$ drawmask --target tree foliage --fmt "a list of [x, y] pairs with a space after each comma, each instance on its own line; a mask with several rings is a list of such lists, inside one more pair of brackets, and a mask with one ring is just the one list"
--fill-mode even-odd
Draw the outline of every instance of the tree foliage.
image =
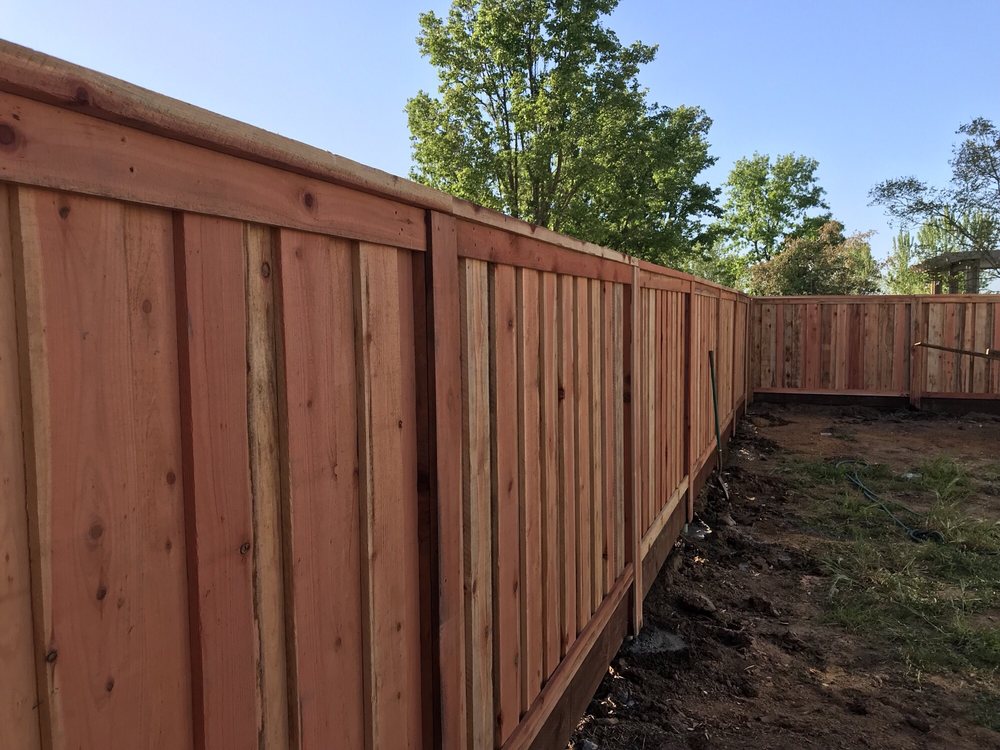
[[995, 276], [1000, 269], [992, 252], [1000, 247], [1000, 129], [987, 119], [979, 117], [961, 126], [957, 132], [963, 139], [954, 148], [951, 160], [952, 176], [947, 187], [933, 187], [913, 176], [891, 179], [878, 184], [870, 191], [872, 205], [882, 205], [889, 215], [906, 227], [920, 225], [931, 228], [926, 231], [936, 234], [935, 243], [950, 249], [977, 253], [983, 259], [985, 268], [992, 268]]
[[762, 295], [818, 295], [841, 294], [852, 295], [877, 293], [880, 280], [878, 265], [872, 255], [869, 241], [870, 233], [857, 234], [847, 237], [843, 235], [844, 227], [840, 222], [828, 221], [815, 233], [787, 239], [780, 251], [772, 259], [753, 266], [750, 271], [752, 293]]
[[823, 223], [830, 217], [806, 217], [810, 210], [828, 208], [823, 200], [824, 191], [816, 181], [817, 160], [793, 154], [780, 155], [772, 161], [771, 156], [755, 153], [752, 157], [741, 159], [735, 164], [725, 184], [726, 196], [719, 228], [730, 241], [746, 250], [751, 263], [770, 260], [778, 250], [785, 235], [798, 227], [817, 230], [816, 218]]
[[653, 60], [657, 48], [637, 42], [625, 46], [602, 21], [616, 6], [618, 0], [454, 0], [446, 19], [432, 12], [420, 14], [419, 50], [439, 72], [439, 97], [422, 91], [406, 103], [415, 167], [411, 176], [429, 185], [534, 223], [651, 259], [671, 259], [705, 234], [705, 218], [717, 213], [716, 190], [696, 177], [713, 162], [706, 137], [711, 121], [698, 107], [668, 108], [649, 103], [637, 77], [641, 66]]
[[914, 267], [920, 260], [917, 243], [909, 231], [901, 230], [892, 241], [892, 250], [883, 265], [883, 285], [885, 293], [906, 295], [924, 293], [928, 291], [930, 279], [927, 273]]

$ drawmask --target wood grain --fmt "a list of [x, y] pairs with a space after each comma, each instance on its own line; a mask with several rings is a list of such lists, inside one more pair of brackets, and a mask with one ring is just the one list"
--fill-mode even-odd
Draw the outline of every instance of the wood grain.
[[504, 743], [520, 719], [522, 711], [521, 686], [521, 587], [520, 475], [518, 453], [518, 414], [510, 405], [517, 402], [517, 304], [515, 270], [512, 266], [496, 265], [490, 268], [490, 373], [492, 433], [492, 477], [494, 540], [493, 546], [494, 564], [494, 692], [496, 704], [497, 745]]
[[493, 743], [494, 732], [494, 700], [491, 670], [493, 658], [491, 486], [491, 427], [489, 413], [489, 321], [488, 268], [486, 262], [462, 259], [459, 266], [461, 307], [463, 422], [463, 515], [465, 527], [466, 667], [466, 703], [468, 711], [467, 747], [486, 747]]
[[33, 632], [24, 446], [22, 439], [22, 415], [13, 258], [11, 236], [14, 226], [10, 214], [10, 193], [17, 190], [0, 183], [0, 492], [5, 500], [0, 505], [0, 597], [0, 662], [4, 664], [4, 678], [0, 685], [0, 742], [6, 746], [34, 750], [40, 746], [39, 725], [37, 713], [38, 695], [35, 668], [36, 651]]
[[[43, 745], [50, 747], [131, 745], [192, 746], [192, 727], [182, 477], [187, 470], [182, 460], [170, 215], [158, 211], [46, 191], [18, 188], [12, 204], [25, 430], [25, 464], [32, 547], [32, 597]], [[252, 709], [253, 678], [244, 688]]]
[[295, 746], [324, 748], [333, 738], [341, 748], [365, 746], [365, 697], [362, 631], [362, 526], [359, 495], [358, 415], [351, 243], [285, 229], [279, 234], [280, 290], [285, 391], [283, 410], [287, 424], [289, 603], [288, 621], [289, 657], [295, 676], [290, 697], [296, 727]]
[[353, 253], [354, 316], [358, 395], [359, 492], [361, 505], [363, 632], [368, 747], [419, 748], [421, 738], [419, 572], [416, 489], [417, 485], [412, 282], [412, 265], [406, 252], [389, 247], [359, 242]]

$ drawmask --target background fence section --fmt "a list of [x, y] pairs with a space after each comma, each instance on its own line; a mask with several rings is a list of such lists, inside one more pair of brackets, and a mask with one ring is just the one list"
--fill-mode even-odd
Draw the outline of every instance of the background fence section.
[[4, 576], [0, 577], [0, 743], [3, 747], [392, 748], [553, 747], [567, 738], [627, 631], [641, 624], [643, 598], [715, 459], [708, 351], [716, 355], [721, 429], [727, 434], [746, 399], [747, 299], [710, 284], [549, 232], [13, 45], [0, 43], [0, 539]]
[[[910, 297], [820, 297], [754, 298], [752, 305], [753, 387], [754, 393], [905, 397], [918, 404], [922, 398], [969, 399], [1000, 397], [1000, 359], [985, 358], [986, 349], [1000, 350], [1000, 300], [994, 295], [931, 295]], [[913, 345], [923, 343], [978, 353], [974, 356]]]

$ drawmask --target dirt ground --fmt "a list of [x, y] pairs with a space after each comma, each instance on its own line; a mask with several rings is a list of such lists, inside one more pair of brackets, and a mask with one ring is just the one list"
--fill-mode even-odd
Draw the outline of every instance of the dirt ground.
[[[700, 516], [714, 531], [702, 540], [688, 537], [678, 543], [646, 599], [644, 632], [622, 646], [569, 745], [579, 749], [755, 748], [1000, 748], [1000, 733], [988, 729], [969, 698], [969, 686], [963, 673], [913, 674], [890, 644], [852, 632], [823, 616], [830, 585], [829, 572], [814, 555], [818, 540], [801, 517], [804, 498], [778, 468], [783, 455], [823, 460], [854, 455], [904, 473], [930, 454], [946, 454], [968, 466], [995, 464], [1000, 456], [1000, 419], [980, 414], [957, 418], [858, 409], [756, 405], [739, 428], [726, 474], [732, 501], [711, 485], [701, 499]], [[980, 482], [967, 499], [974, 513], [988, 518], [1000, 518], [1000, 494], [995, 482]]]

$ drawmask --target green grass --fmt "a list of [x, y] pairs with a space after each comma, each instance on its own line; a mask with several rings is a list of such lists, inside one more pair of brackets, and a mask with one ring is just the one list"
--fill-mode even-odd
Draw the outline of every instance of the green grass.
[[[962, 510], [963, 502], [982, 480], [949, 458], [935, 458], [915, 467], [918, 479], [902, 479], [881, 465], [858, 468], [863, 481], [908, 525], [937, 529], [944, 535], [945, 543], [913, 543], [879, 506], [870, 503], [833, 462], [805, 462], [789, 458], [783, 463], [783, 474], [806, 494], [804, 524], [824, 538], [817, 552], [830, 575], [826, 617], [832, 622], [880, 640], [888, 648], [896, 650], [909, 669], [916, 674], [954, 670], [988, 682], [1000, 675], [1000, 632], [983, 614], [1000, 612], [1000, 524], [971, 517]], [[905, 495], [907, 503], [926, 509], [924, 513], [911, 513], [894, 499]], [[988, 694], [982, 699], [995, 708], [1000, 696]]]

